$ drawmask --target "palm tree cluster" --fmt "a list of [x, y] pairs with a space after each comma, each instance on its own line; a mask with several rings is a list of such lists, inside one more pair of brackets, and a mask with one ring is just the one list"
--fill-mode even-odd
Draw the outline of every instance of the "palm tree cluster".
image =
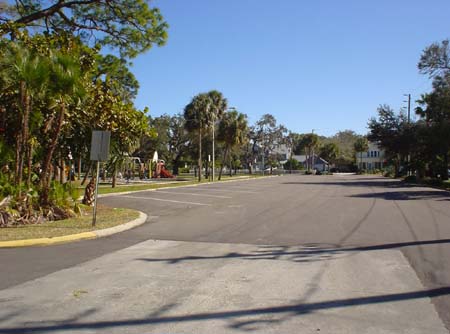
[[[60, 219], [72, 214], [71, 209], [63, 210], [55, 195], [56, 186], [52, 186], [54, 180], [64, 184], [67, 174], [65, 164], [73, 158], [79, 160], [86, 159], [90, 143], [90, 136], [92, 129], [110, 130], [114, 134], [113, 146], [125, 146], [137, 141], [147, 128], [146, 116], [134, 108], [132, 102], [117, 97], [117, 82], [114, 87], [109, 82], [98, 77], [97, 72], [96, 60], [102, 57], [93, 49], [87, 47], [71, 36], [64, 37], [17, 34], [14, 40], [0, 38], [0, 142], [0, 191], [2, 200], [0, 210], [7, 213], [1, 215], [0, 225], [25, 221], [30, 222], [44, 219]], [[68, 196], [73, 191], [67, 186]]]

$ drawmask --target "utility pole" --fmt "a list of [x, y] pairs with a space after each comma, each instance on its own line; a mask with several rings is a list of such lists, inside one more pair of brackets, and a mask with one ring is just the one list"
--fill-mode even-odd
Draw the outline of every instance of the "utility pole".
[[[407, 112], [408, 112], [407, 116], [408, 128], [410, 124], [410, 116], [411, 98], [411, 94], [404, 94], [405, 97], [408, 97], [408, 100], [403, 102], [407, 102], [408, 103], [408, 107]], [[408, 151], [407, 160], [408, 167], [407, 171], [407, 175], [409, 176], [411, 175], [410, 162], [410, 155]]]
[[[312, 146], [312, 154], [311, 161], [311, 165], [310, 167], [312, 171], [314, 168], [314, 146]], [[311, 133], [314, 134], [314, 130], [313, 128]]]
[[408, 112], [407, 116], [408, 124], [410, 123], [410, 115], [411, 99], [411, 94], [404, 94], [404, 96], [408, 97], [408, 100], [403, 102], [407, 102], [408, 104]]
[[215, 178], [215, 112], [213, 115], [212, 138], [212, 182], [214, 182]]

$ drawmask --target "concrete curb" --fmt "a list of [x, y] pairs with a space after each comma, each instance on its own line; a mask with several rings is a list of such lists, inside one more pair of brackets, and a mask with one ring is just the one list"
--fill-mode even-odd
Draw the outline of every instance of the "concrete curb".
[[[82, 240], [92, 239], [109, 236], [114, 234], [134, 228], [145, 223], [148, 217], [145, 213], [139, 211], [139, 217], [132, 221], [113, 227], [100, 230], [86, 232], [58, 237], [30, 239], [7, 241], [0, 241], [0, 248], [28, 247], [29, 246], [46, 246]], [[220, 183], [229, 182], [234, 182], [254, 180], [264, 179], [265, 178], [278, 177], [278, 175], [267, 175], [269, 176], [256, 177], [258, 178], [245, 177], [217, 182], [208, 182], [197, 184], [193, 184], [185, 185], [181, 184], [173, 187], [166, 187], [133, 191], [129, 191], [114, 193], [98, 195], [99, 198], [103, 197], [118, 196], [133, 193], [151, 191], [157, 191], [158, 189], [177, 188], [189, 187]]]
[[64, 243], [97, 238], [104, 237], [124, 231], [128, 230], [143, 224], [147, 219], [147, 215], [144, 213], [139, 211], [139, 217], [131, 221], [124, 224], [105, 229], [74, 234], [63, 236], [48, 238], [27, 239], [23, 240], [4, 241], [0, 241], [0, 248], [26, 247], [31, 246], [47, 246]]

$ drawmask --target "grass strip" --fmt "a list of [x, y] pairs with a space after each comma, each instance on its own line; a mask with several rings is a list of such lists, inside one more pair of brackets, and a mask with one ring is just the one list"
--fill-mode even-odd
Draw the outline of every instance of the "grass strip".
[[[162, 181], [161, 183], [135, 184], [132, 183], [123, 185], [123, 184], [118, 185], [114, 188], [111, 187], [111, 185], [103, 184], [99, 187], [99, 194], [106, 194], [123, 192], [132, 191], [138, 191], [155, 189], [176, 187], [179, 186], [194, 185], [206, 183], [210, 182], [208, 179], [202, 179], [201, 183], [193, 179], [181, 178], [184, 180]], [[241, 177], [241, 176], [229, 178], [231, 177], [224, 178], [220, 181], [216, 180], [215, 182], [223, 182], [233, 180], [246, 179], [257, 178], [262, 176], [256, 175]], [[79, 189], [84, 189], [83, 187]]]
[[96, 226], [92, 228], [92, 208], [86, 208], [84, 213], [81, 217], [77, 217], [64, 220], [46, 222], [41, 224], [23, 225], [12, 227], [0, 228], [0, 241], [6, 241], [56, 237], [92, 231], [111, 227], [126, 223], [139, 217], [139, 212], [130, 209], [114, 208], [99, 205], [97, 209], [97, 219]]

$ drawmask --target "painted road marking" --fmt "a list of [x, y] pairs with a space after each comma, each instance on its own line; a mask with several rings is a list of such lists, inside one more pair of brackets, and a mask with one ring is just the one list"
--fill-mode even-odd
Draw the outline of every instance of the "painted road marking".
[[207, 187], [204, 188], [208, 191], [225, 192], [230, 192], [245, 193], [256, 194], [260, 192], [252, 191], [236, 190], [229, 190], [215, 189], [205, 188]]
[[233, 197], [227, 196], [213, 195], [207, 194], [189, 193], [184, 192], [166, 191], [157, 190], [157, 193], [174, 194], [186, 195], [199, 196], [210, 197], [227, 199], [231, 199]]
[[158, 198], [152, 197], [147, 197], [129, 196], [121, 196], [121, 197], [137, 199], [146, 200], [151, 200], [167, 202], [183, 204], [197, 205], [200, 206], [212, 206], [209, 204], [193, 202], [181, 201], [165, 199]]

